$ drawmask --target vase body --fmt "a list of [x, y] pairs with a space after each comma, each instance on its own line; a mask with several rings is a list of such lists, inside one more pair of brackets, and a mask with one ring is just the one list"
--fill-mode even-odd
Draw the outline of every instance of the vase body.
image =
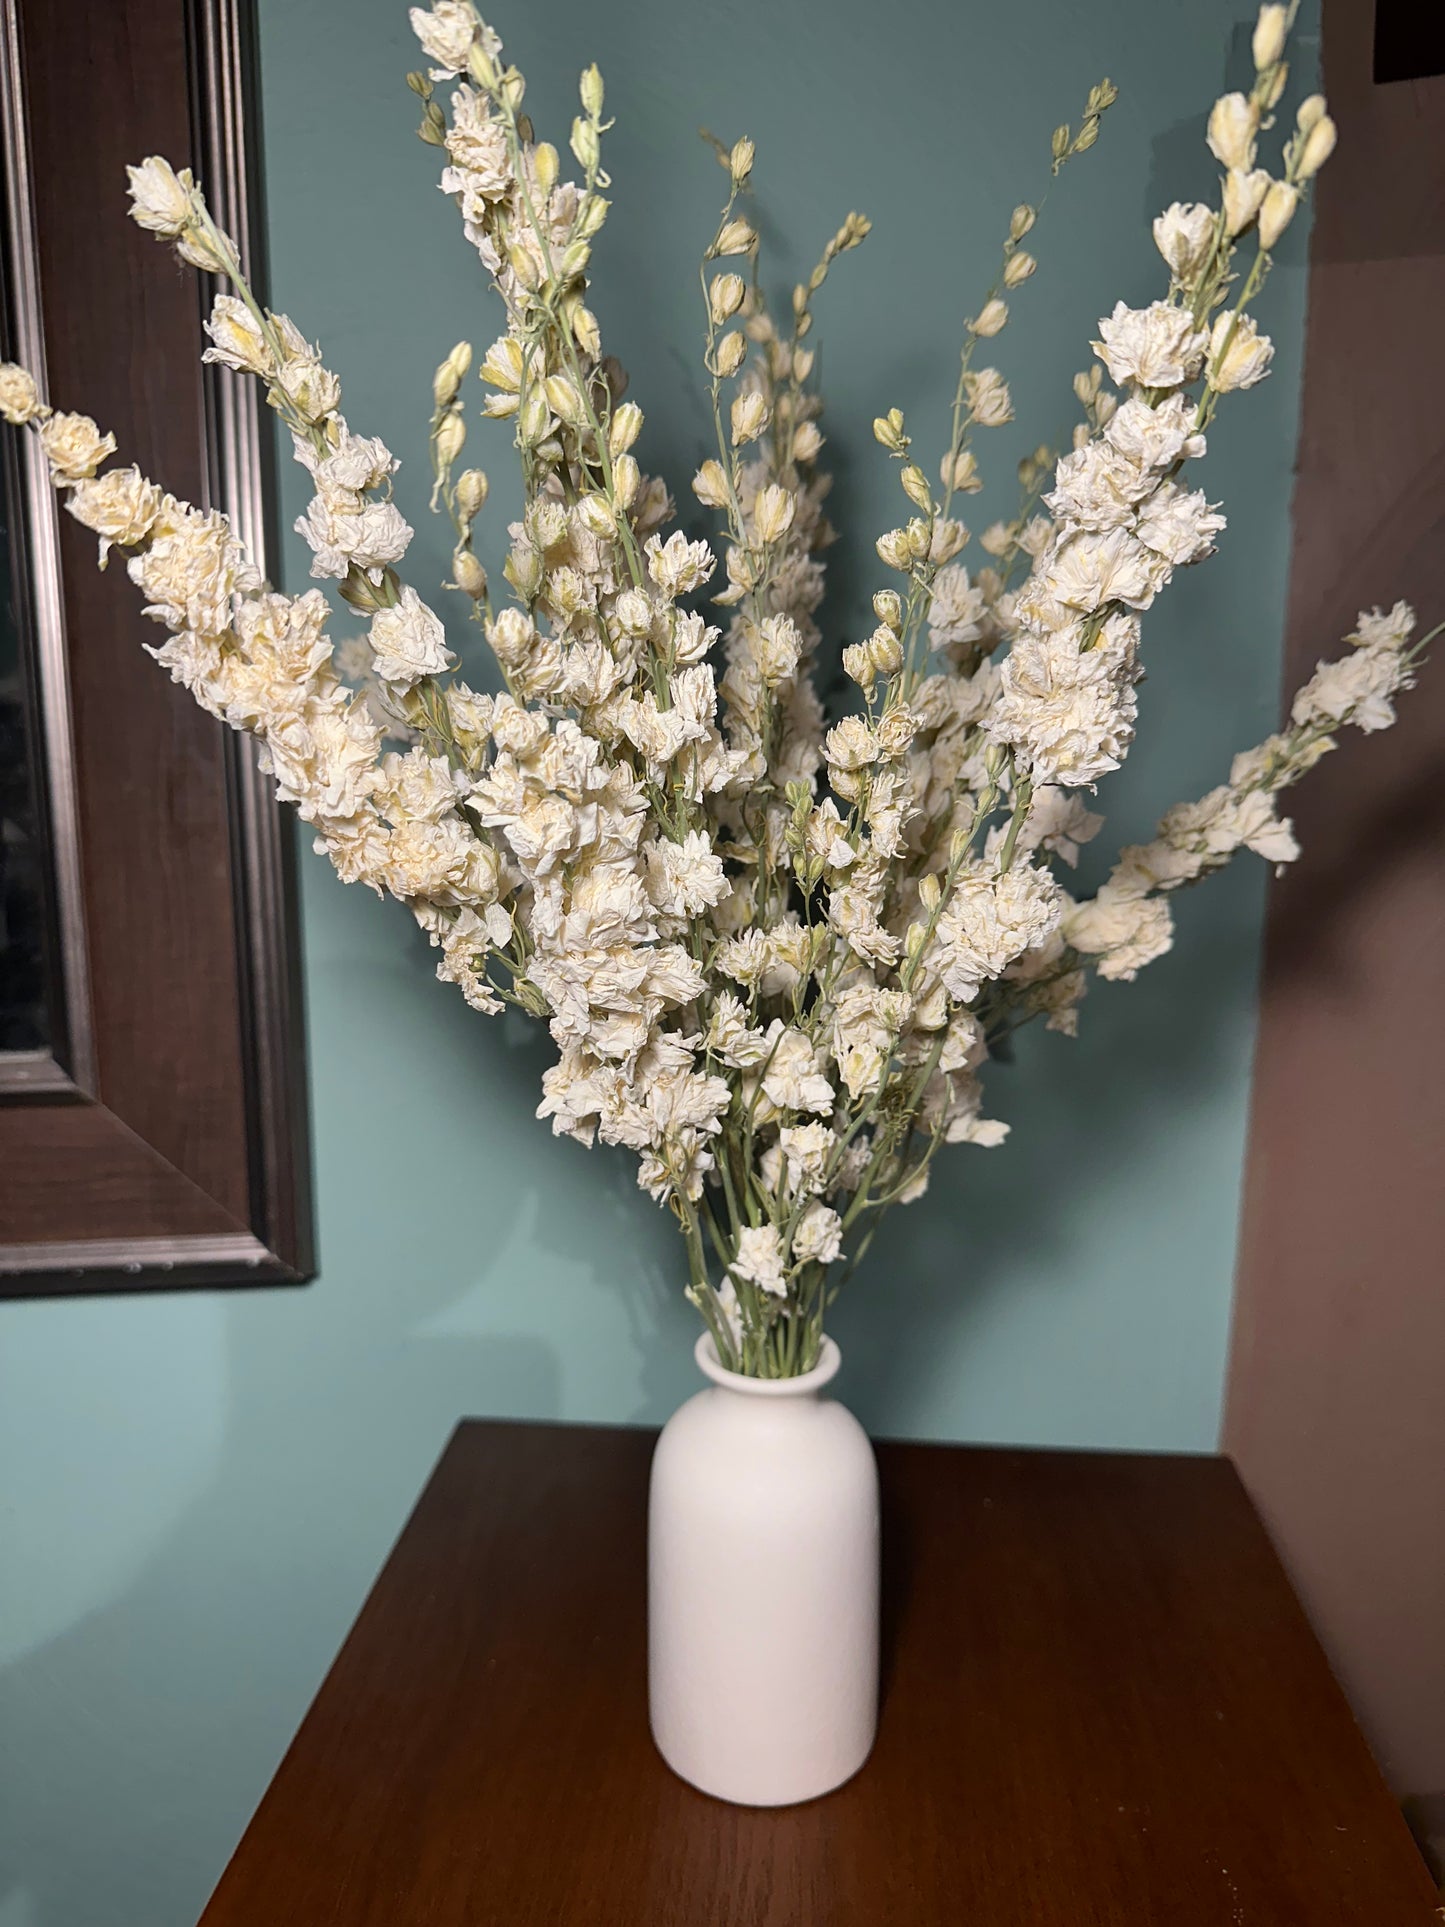
[[879, 1504], [876, 1464], [868, 1438], [850, 1411], [822, 1392], [841, 1363], [835, 1342], [825, 1337], [817, 1368], [798, 1379], [756, 1380], [725, 1372], [706, 1334], [695, 1355], [712, 1383], [675, 1412], [659, 1438], [652, 1466], [649, 1521], [649, 1659], [651, 1724], [658, 1750], [677, 1774], [704, 1792], [743, 1805], [778, 1806], [814, 1798], [851, 1778], [869, 1754], [876, 1727], [878, 1690]]

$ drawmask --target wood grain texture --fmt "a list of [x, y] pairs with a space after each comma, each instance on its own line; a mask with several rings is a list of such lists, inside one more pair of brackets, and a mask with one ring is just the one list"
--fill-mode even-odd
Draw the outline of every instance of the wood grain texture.
[[1425, 1927], [1437, 1918], [1426, 1874], [1230, 1465], [1221, 1460], [1037, 1453], [892, 1444], [879, 1447], [885, 1518], [885, 1691], [878, 1743], [864, 1772], [833, 1796], [769, 1813], [723, 1806], [676, 1781], [652, 1750], [645, 1719], [645, 1489], [652, 1433], [471, 1421], [459, 1428], [202, 1920], [213, 1927], [961, 1927]]
[[[1225, 1438], [1392, 1784], [1400, 1794], [1445, 1794], [1445, 1191], [1445, 1025], [1440, 1018], [1440, 959], [1445, 943], [1445, 647], [1438, 643], [1389, 735], [1346, 739], [1290, 800], [1305, 856], [1270, 888]], [[1325, 0], [1324, 76], [1341, 143], [1320, 177], [1310, 256], [1309, 304], [1284, 675], [1297, 688], [1364, 608], [1410, 598], [1427, 628], [1445, 616], [1445, 412], [1435, 371], [1445, 299], [1445, 79], [1371, 86], [1371, 0]]]
[[[99, 573], [94, 536], [60, 514], [60, 592], [70, 694], [72, 772], [51, 772], [73, 797], [78, 823], [95, 1076], [81, 1087], [26, 1093], [0, 1108], [0, 1293], [169, 1288], [180, 1284], [294, 1282], [310, 1274], [312, 1259], [291, 828], [229, 736], [144, 653], [161, 638], [117, 556]], [[202, 172], [221, 91], [205, 61], [219, 45], [223, 18], [241, 62], [247, 26], [229, 0], [88, 0], [78, 12], [39, 0], [7, 0], [15, 9], [32, 184], [35, 281], [49, 392], [56, 405], [89, 413], [117, 436], [120, 456], [190, 502], [210, 500], [219, 453], [214, 395], [203, 378], [201, 316], [210, 288], [127, 218], [125, 165], [155, 152]], [[128, 1239], [136, 1255], [76, 1271], [70, 1257], [81, 1247], [117, 1254]], [[221, 1248], [262, 1252], [257, 1264], [217, 1258]], [[239, 198], [246, 182], [221, 179], [220, 190]]]

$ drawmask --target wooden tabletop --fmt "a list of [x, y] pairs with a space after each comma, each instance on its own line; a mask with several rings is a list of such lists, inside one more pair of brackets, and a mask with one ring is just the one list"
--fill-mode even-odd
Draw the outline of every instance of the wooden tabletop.
[[202, 1927], [1103, 1927], [1438, 1927], [1434, 1889], [1230, 1464], [1221, 1460], [882, 1444], [886, 1584], [884, 1701], [877, 1747], [861, 1775], [838, 1792], [798, 1808], [758, 1812], [721, 1805], [674, 1779], [651, 1748], [646, 1719], [644, 1584], [646, 1480], [652, 1433], [473, 1421], [459, 1427], [206, 1911]]

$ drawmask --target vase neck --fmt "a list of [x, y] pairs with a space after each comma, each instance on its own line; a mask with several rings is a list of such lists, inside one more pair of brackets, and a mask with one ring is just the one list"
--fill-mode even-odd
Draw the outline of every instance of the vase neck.
[[835, 1340], [825, 1335], [822, 1339], [817, 1363], [807, 1372], [790, 1377], [766, 1379], [729, 1371], [719, 1361], [713, 1339], [709, 1333], [703, 1333], [697, 1340], [694, 1355], [699, 1368], [714, 1385], [736, 1395], [764, 1400], [793, 1400], [815, 1398], [836, 1375], [841, 1365], [841, 1355]]

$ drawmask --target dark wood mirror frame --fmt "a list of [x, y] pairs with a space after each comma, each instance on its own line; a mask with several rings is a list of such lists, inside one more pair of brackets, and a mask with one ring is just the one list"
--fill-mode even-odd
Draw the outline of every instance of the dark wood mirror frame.
[[[300, 988], [291, 833], [242, 740], [215, 725], [143, 652], [159, 636], [118, 567], [97, 572], [93, 537], [58, 509], [32, 437], [20, 451], [30, 664], [40, 697], [62, 1008], [53, 1051], [0, 1056], [0, 1296], [302, 1281], [313, 1271]], [[196, 169], [219, 216], [259, 272], [253, 29], [248, 0], [113, 0], [75, 10], [47, 0], [0, 0], [0, 82], [4, 111], [9, 352], [35, 370], [58, 405], [85, 411], [116, 434], [121, 456], [186, 499], [227, 509], [264, 570], [270, 444], [252, 385], [200, 364], [208, 286], [126, 218], [124, 166], [154, 152]]]

